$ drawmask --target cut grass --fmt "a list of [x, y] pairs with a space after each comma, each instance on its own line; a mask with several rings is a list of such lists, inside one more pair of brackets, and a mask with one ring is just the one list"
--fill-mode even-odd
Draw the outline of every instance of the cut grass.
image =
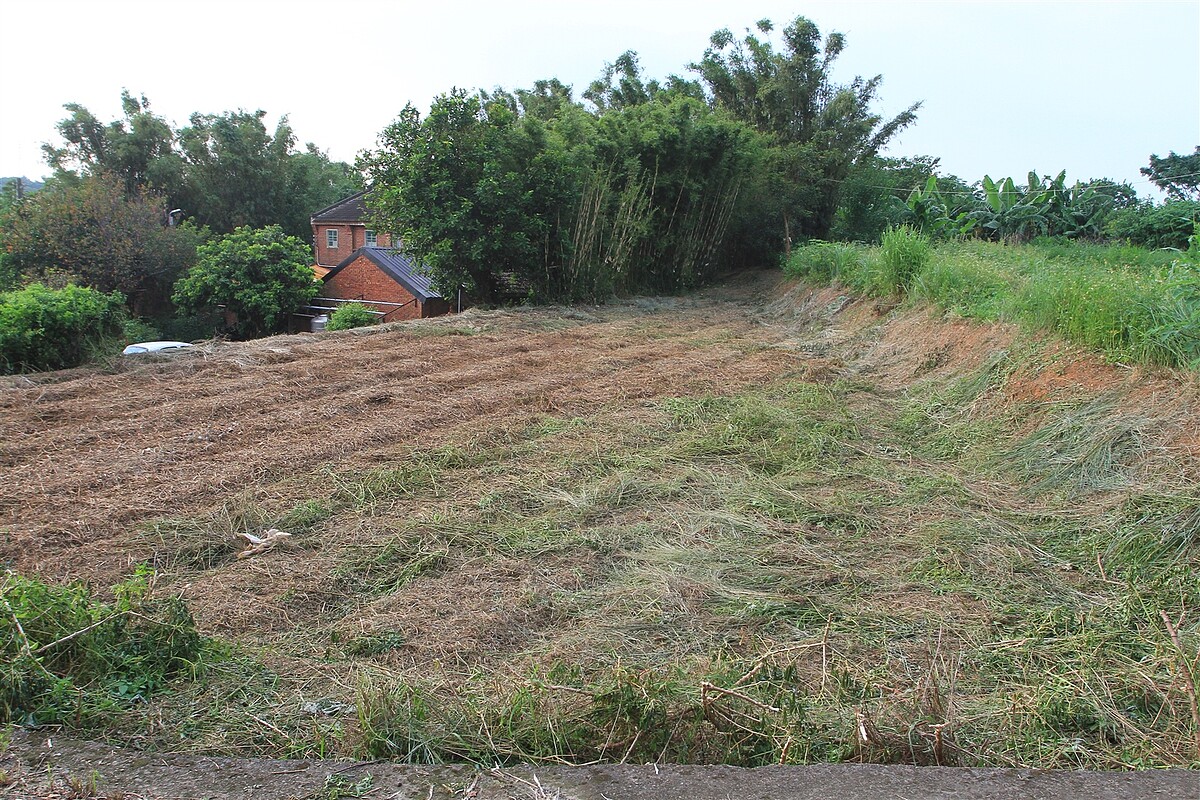
[[[297, 752], [327, 748], [331, 736], [357, 755], [425, 762], [656, 760], [759, 764], [829, 760], [1082, 767], [1159, 766], [1191, 763], [1189, 722], [1176, 676], [1181, 668], [1157, 617], [1162, 609], [1196, 608], [1200, 594], [1182, 584], [1197, 562], [1195, 497], [1166, 488], [1119, 505], [1078, 505], [1079, 490], [1112, 494], [1125, 470], [1148, 455], [1105, 430], [1130, 431], [1111, 396], [1081, 407], [1041, 409], [1044, 424], [1022, 440], [988, 427], [988, 395], [1012, 373], [1002, 356], [951, 386], [886, 402], [862, 385], [785, 382], [734, 396], [671, 399], [657, 408], [584, 420], [549, 419], [448, 452], [414, 453], [411, 464], [338, 480], [336, 519], [391, 527], [392, 538], [345, 548], [324, 592], [357, 596], [368, 631], [333, 649], [361, 664], [354, 726], [305, 746], [303, 727], [278, 717], [263, 717], [289, 735], [272, 740]], [[505, 629], [444, 630], [427, 613], [456, 614], [454, 592], [492, 592], [465, 577], [485, 563], [504, 580], [491, 598], [469, 602]], [[928, 446], [925, 431], [970, 427], [970, 446]], [[1195, 642], [1196, 622], [1185, 620], [1184, 641]], [[1016, 455], [992, 461], [976, 457], [983, 451]]]
[[[412, 448], [384, 462], [317, 470], [315, 483], [260, 486], [216, 508], [208, 518], [164, 521], [147, 528], [163, 569], [199, 593], [229, 574], [268, 610], [236, 633], [241, 646], [204, 683], [152, 704], [168, 725], [112, 732], [172, 747], [183, 729], [207, 752], [398, 758], [415, 762], [676, 761], [754, 765], [832, 760], [1080, 768], [1187, 766], [1196, 763], [1185, 678], [1196, 673], [1200, 502], [1190, 457], [1155, 445], [1164, 422], [1118, 393], [1047, 402], [1015, 396], [1013, 383], [1044, 367], [1038, 346], [1017, 344], [949, 381], [932, 369], [903, 391], [874, 386], [864, 370], [855, 380], [772, 379], [755, 388], [639, 404], [611, 404], [584, 416], [531, 416], [509, 427], [470, 426], [452, 446]], [[299, 535], [290, 547], [246, 562], [211, 548], [244, 529], [287, 522]], [[314, 715], [300, 710], [323, 697], [354, 705], [353, 713]], [[1161, 613], [1180, 631], [1176, 647]]]

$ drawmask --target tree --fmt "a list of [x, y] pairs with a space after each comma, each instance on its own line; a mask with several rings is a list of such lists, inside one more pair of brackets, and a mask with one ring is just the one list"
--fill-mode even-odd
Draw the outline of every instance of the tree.
[[1150, 166], [1139, 169], [1141, 173], [1149, 178], [1156, 185], [1165, 191], [1171, 200], [1200, 200], [1200, 146], [1197, 146], [1192, 155], [1178, 155], [1171, 151], [1167, 157], [1150, 156]]
[[58, 123], [57, 129], [64, 142], [62, 147], [43, 144], [43, 151], [58, 180], [69, 185], [89, 176], [104, 174], [115, 177], [122, 182], [125, 191], [132, 194], [147, 188], [174, 193], [182, 183], [183, 161], [174, 148], [175, 133], [167, 122], [150, 111], [149, 101], [145, 97], [135, 98], [124, 89], [120, 99], [125, 118], [104, 124], [83, 106], [72, 103], [63, 106], [71, 115]]
[[409, 104], [381, 136], [381, 148], [359, 162], [371, 181], [370, 205], [376, 212], [376, 227], [397, 233], [408, 251], [428, 265], [435, 287], [448, 296], [461, 285], [484, 303], [500, 301], [504, 284], [526, 285], [550, 295], [553, 268], [560, 264], [564, 232], [563, 210], [573, 208], [577, 191], [566, 163], [563, 142], [542, 120], [517, 114], [505, 94], [480, 96], [457, 90], [437, 97], [425, 119]]
[[905, 222], [909, 212], [904, 203], [914, 190], [927, 185], [929, 178], [936, 174], [939, 161], [937, 157], [920, 156], [913, 158], [888, 158], [876, 156], [862, 161], [854, 166], [841, 188], [839, 204], [830, 233], [831, 240], [878, 242], [887, 229], [898, 226]]
[[173, 300], [182, 310], [195, 313], [223, 305], [231, 332], [242, 338], [252, 338], [282, 330], [289, 314], [309, 301], [318, 290], [311, 267], [311, 250], [305, 242], [285, 234], [278, 225], [259, 229], [244, 227], [199, 247], [197, 264], [176, 284]]
[[[775, 138], [778, 148], [774, 166], [781, 174], [778, 189], [784, 225], [789, 228], [788, 217], [797, 216], [802, 235], [825, 239], [832, 225], [842, 184], [854, 166], [876, 155], [892, 137], [915, 121], [919, 102], [887, 121], [871, 109], [883, 77], [857, 78], [844, 86], [832, 82], [831, 67], [845, 47], [845, 36], [833, 32], [822, 41], [818, 26], [802, 16], [783, 29], [782, 49], [777, 52], [771, 42], [748, 32], [739, 43], [727, 28], [714, 33], [702, 60], [691, 65], [708, 89], [711, 103]], [[760, 34], [770, 34], [775, 26], [767, 19], [756, 24]]]
[[222, 114], [192, 114], [189, 125], [179, 131], [179, 140], [187, 165], [186, 187], [180, 202], [197, 221], [218, 231], [231, 231], [239, 227], [262, 227], [283, 222], [280, 212], [286, 201], [288, 186], [288, 155], [296, 139], [285, 116], [271, 135], [262, 122], [267, 112], [259, 110], [252, 113], [241, 111]]
[[152, 113], [147, 98], [134, 99], [127, 91], [122, 93], [123, 118], [105, 124], [81, 104], [66, 104], [69, 115], [56, 126], [64, 144], [42, 147], [59, 183], [70, 187], [92, 176], [107, 174], [119, 180], [128, 196], [149, 189], [164, 195], [172, 208], [181, 208], [188, 218], [224, 234], [242, 225], [257, 227], [279, 223], [288, 234], [308, 238], [310, 213], [358, 190], [358, 182], [349, 165], [332, 161], [311, 142], [304, 151], [296, 151], [296, 138], [285, 115], [272, 133], [264, 126], [265, 111], [191, 115], [188, 125], [175, 131], [168, 122]]
[[76, 282], [106, 293], [118, 291], [126, 296], [132, 309], [143, 314], [161, 309], [175, 280], [194, 263], [200, 235], [193, 227], [167, 227], [167, 207], [162, 198], [140, 187], [126, 193], [123, 182], [116, 176], [99, 173], [84, 177], [69, 185], [53, 184], [27, 198], [8, 212], [3, 231], [7, 265], [26, 279], [55, 283]]

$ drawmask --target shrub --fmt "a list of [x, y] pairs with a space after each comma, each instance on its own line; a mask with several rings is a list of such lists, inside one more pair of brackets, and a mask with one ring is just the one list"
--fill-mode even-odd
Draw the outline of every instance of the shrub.
[[309, 246], [299, 239], [286, 235], [275, 225], [260, 229], [241, 227], [198, 248], [198, 263], [176, 283], [173, 300], [185, 314], [203, 312], [222, 305], [232, 319], [232, 332], [243, 339], [267, 335], [281, 329], [292, 312], [312, 298], [318, 289], [310, 266], [311, 254]]
[[126, 344], [138, 342], [161, 340], [163, 336], [159, 329], [149, 320], [138, 318], [127, 318], [122, 324], [122, 337]]
[[198, 659], [202, 643], [186, 606], [177, 597], [158, 602], [148, 599], [148, 569], [140, 568], [130, 580], [115, 587], [113, 604], [97, 602], [84, 585], [53, 586], [8, 572], [0, 580], [0, 694], [0, 723], [15, 721], [36, 724], [80, 718], [141, 700], [162, 689], [170, 678], [191, 668]]
[[337, 308], [331, 315], [325, 329], [331, 331], [343, 330], [375, 324], [381, 318], [360, 303], [350, 303]]
[[1189, 247], [1189, 237], [1194, 234], [1196, 225], [1200, 220], [1200, 201], [1169, 201], [1160, 205], [1143, 204], [1118, 211], [1108, 223], [1104, 232], [1111, 237], [1126, 240], [1133, 244], [1153, 248], [1167, 247], [1185, 250]]
[[0, 374], [67, 368], [80, 365], [120, 340], [125, 317], [123, 297], [118, 293], [106, 294], [87, 288], [71, 285], [57, 291], [40, 284], [32, 284], [20, 290], [0, 294]]

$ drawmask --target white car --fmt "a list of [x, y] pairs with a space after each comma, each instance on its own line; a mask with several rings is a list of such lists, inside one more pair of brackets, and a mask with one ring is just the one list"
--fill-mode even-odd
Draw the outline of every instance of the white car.
[[194, 346], [188, 343], [175, 341], [155, 341], [151, 342], [134, 343], [126, 346], [122, 352], [122, 355], [132, 355], [152, 353], [170, 353], [192, 348]]

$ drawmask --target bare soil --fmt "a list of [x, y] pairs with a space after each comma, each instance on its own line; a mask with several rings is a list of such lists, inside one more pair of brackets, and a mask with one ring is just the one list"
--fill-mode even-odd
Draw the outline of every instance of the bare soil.
[[526, 767], [480, 771], [468, 766], [416, 766], [369, 762], [293, 761], [201, 757], [177, 754], [154, 755], [98, 744], [38, 735], [19, 734], [0, 766], [8, 771], [8, 787], [0, 780], [0, 797], [27, 800], [83, 800], [88, 797], [127, 800], [320, 800], [357, 797], [411, 800], [743, 800], [917, 800], [952, 797], [964, 800], [1162, 800], [1200, 797], [1200, 771], [1160, 770], [1136, 774], [1039, 770], [949, 768], [842, 764], [744, 769], [724, 766], [616, 765]]

